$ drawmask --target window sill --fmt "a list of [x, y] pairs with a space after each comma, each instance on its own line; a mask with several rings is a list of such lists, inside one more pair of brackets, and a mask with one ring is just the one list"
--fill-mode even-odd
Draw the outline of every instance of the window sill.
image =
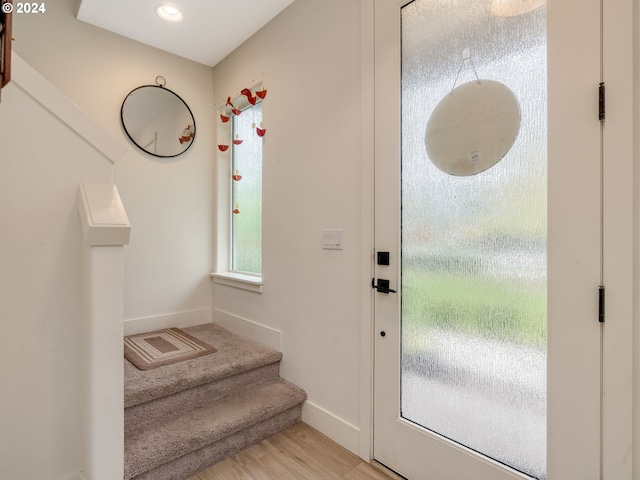
[[222, 273], [210, 273], [214, 283], [221, 284], [258, 293], [262, 293], [263, 282], [262, 277], [232, 272], [226, 272]]

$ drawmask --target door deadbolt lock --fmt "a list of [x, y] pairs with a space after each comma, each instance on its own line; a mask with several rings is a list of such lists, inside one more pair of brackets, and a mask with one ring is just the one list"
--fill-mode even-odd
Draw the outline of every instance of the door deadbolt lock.
[[378, 252], [377, 253], [377, 265], [388, 266], [390, 265], [390, 252], [386, 251], [380, 251]]

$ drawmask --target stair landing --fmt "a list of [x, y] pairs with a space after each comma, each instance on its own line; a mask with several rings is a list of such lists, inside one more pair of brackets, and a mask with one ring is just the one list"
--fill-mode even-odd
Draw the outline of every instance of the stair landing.
[[190, 360], [146, 371], [142, 371], [126, 360], [124, 372], [125, 378], [124, 401], [126, 408], [173, 394], [190, 388], [209, 383], [262, 366], [279, 362], [283, 354], [267, 346], [231, 332], [215, 324], [211, 323], [181, 329], [215, 347], [217, 352]]

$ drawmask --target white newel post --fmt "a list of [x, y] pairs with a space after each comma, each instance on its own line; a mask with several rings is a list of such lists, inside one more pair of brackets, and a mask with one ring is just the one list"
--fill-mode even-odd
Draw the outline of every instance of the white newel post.
[[124, 246], [129, 243], [130, 225], [115, 185], [86, 183], [79, 186], [78, 206], [83, 229], [85, 249], [85, 298], [86, 302], [88, 350], [85, 357], [88, 362], [86, 370], [88, 391], [86, 473], [87, 480], [110, 480], [122, 478], [124, 466], [124, 409], [123, 341], [124, 329], [123, 320]]

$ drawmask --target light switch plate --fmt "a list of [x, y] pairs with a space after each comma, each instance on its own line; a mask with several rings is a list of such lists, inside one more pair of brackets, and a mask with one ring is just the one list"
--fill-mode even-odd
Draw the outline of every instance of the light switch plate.
[[343, 229], [324, 229], [323, 232], [323, 249], [336, 250], [343, 250]]

